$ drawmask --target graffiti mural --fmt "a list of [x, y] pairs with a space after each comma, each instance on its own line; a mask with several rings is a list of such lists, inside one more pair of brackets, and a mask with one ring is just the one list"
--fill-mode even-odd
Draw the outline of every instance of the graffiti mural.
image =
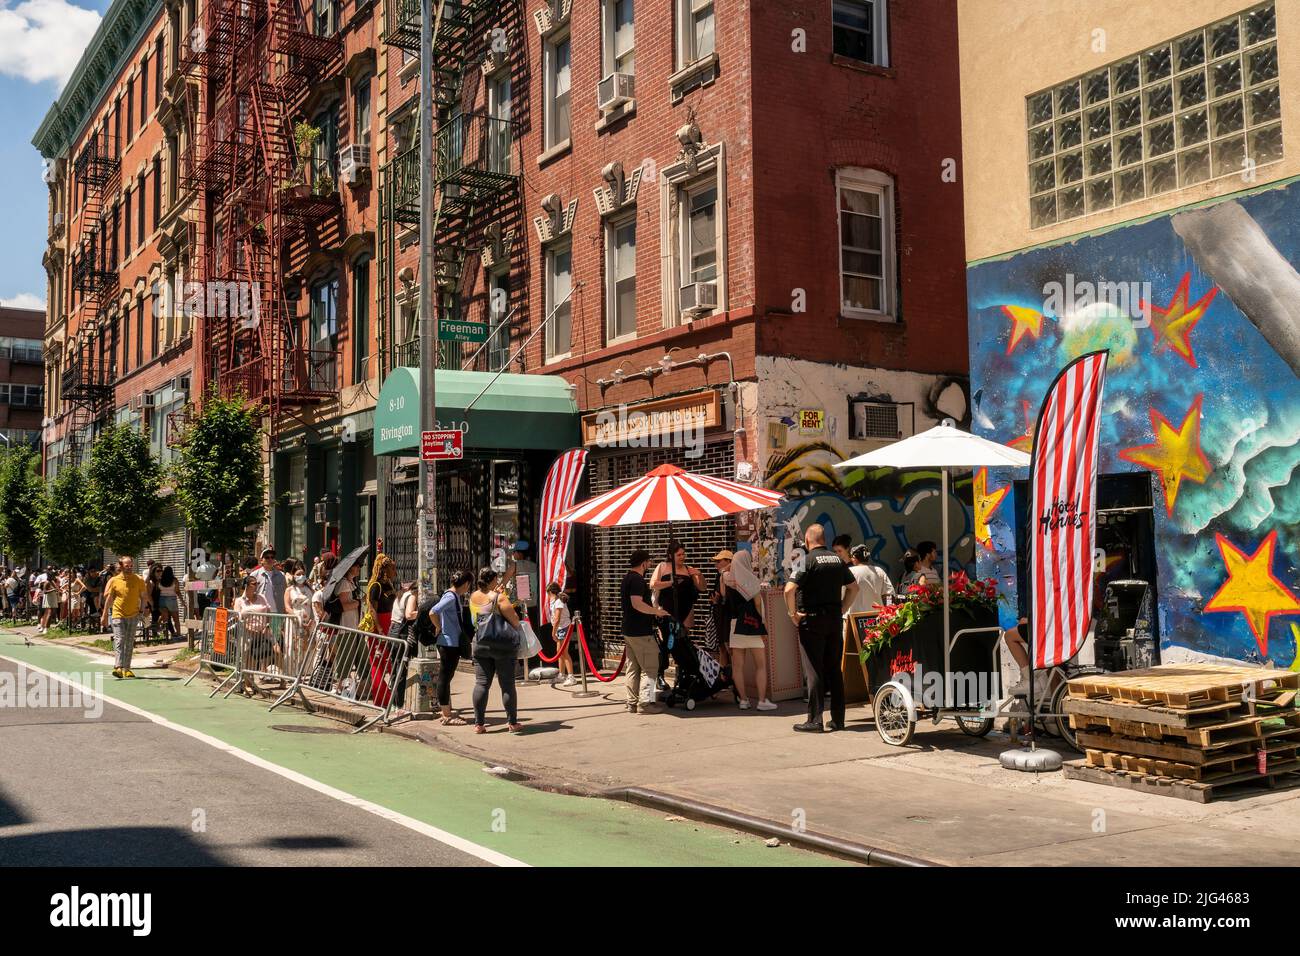
[[[918, 470], [899, 472], [892, 469], [839, 471], [833, 464], [852, 456], [828, 442], [818, 439], [772, 454], [767, 461], [768, 486], [785, 492], [788, 497], [773, 513], [769, 532], [773, 547], [756, 552], [756, 567], [765, 584], [780, 584], [801, 567], [804, 554], [802, 535], [809, 524], [820, 523], [826, 527], [827, 542], [843, 532], [869, 548], [873, 560], [885, 568], [896, 581], [901, 573], [903, 552], [923, 540], [942, 541], [940, 476], [936, 471]], [[954, 476], [949, 489], [949, 533], [953, 548], [950, 561], [974, 572], [975, 520], [971, 503], [972, 475]]]
[[[972, 266], [968, 270], [973, 427], [977, 433], [1028, 450], [1034, 417], [1050, 380], [1063, 365], [1084, 352], [1107, 347], [1111, 353], [1100, 448], [1101, 474], [1142, 471], [1151, 474], [1161, 647], [1290, 667], [1296, 662], [1300, 617], [1300, 290], [1300, 186], [1275, 188]], [[1015, 587], [1014, 514], [1006, 507], [985, 514], [989, 547], [978, 556], [981, 574], [996, 574], [1004, 586]], [[994, 472], [987, 477], [989, 490], [1026, 476]]]

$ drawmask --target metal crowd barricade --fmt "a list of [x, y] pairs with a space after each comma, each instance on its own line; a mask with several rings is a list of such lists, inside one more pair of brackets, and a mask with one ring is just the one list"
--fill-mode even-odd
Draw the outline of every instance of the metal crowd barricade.
[[[235, 612], [221, 607], [209, 607], [204, 611], [200, 640], [199, 665], [186, 681], [186, 686], [206, 667], [220, 682], [209, 696], [214, 696], [228, 685], [233, 685], [240, 672], [242, 642], [240, 637], [239, 618]], [[224, 676], [218, 672], [218, 667], [228, 672]]]
[[272, 705], [272, 710], [296, 696], [310, 713], [317, 709], [314, 699], [329, 698], [350, 706], [375, 712], [353, 730], [360, 733], [382, 719], [387, 724], [393, 707], [394, 692], [398, 678], [406, 666], [407, 645], [405, 641], [328, 623], [316, 625], [306, 652], [299, 661], [299, 667], [293, 682]]
[[239, 629], [241, 644], [240, 676], [248, 678], [257, 677], [268, 679], [292, 680], [300, 671], [303, 658], [307, 653], [309, 644], [302, 632], [298, 618], [292, 614], [246, 611], [239, 615]]

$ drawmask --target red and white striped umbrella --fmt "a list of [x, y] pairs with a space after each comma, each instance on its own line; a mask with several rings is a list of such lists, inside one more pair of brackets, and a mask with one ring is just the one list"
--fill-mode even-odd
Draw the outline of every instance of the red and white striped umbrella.
[[582, 502], [555, 518], [556, 522], [582, 523], [606, 527], [676, 521], [702, 520], [745, 511], [773, 507], [783, 499], [781, 493], [727, 480], [693, 474], [667, 463], [624, 486]]

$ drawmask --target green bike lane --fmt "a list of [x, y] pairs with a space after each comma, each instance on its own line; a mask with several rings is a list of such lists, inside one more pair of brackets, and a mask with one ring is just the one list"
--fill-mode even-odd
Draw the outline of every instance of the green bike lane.
[[841, 861], [789, 847], [768, 848], [759, 837], [687, 821], [668, 821], [663, 814], [618, 801], [543, 792], [485, 773], [481, 764], [392, 734], [308, 733], [275, 730], [272, 725], [314, 728], [342, 726], [287, 705], [269, 713], [266, 704], [237, 697], [209, 699], [210, 686], [199, 680], [185, 687], [185, 674], [165, 669], [140, 669], [138, 679], [121, 681], [110, 676], [111, 666], [78, 650], [44, 644], [27, 647], [12, 630], [0, 637], [0, 655], [85, 685], [84, 675], [102, 672], [104, 700], [133, 707], [206, 736], [287, 771], [526, 864], [544, 866], [845, 866]]

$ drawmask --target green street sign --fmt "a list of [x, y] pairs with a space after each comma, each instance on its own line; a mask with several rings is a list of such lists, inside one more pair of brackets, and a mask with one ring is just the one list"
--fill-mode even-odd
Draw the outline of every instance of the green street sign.
[[488, 332], [488, 327], [485, 323], [463, 322], [439, 320], [439, 338], [443, 340], [470, 343], [481, 343], [487, 340]]

